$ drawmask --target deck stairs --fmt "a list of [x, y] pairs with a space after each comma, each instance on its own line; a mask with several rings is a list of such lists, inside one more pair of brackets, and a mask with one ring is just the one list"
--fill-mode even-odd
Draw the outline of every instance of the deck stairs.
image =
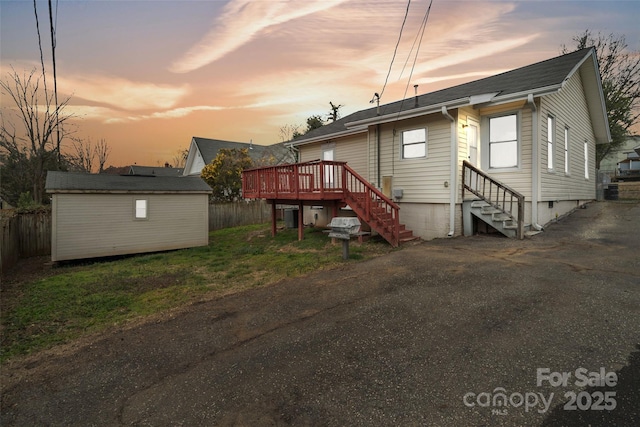
[[[393, 216], [393, 212], [386, 208], [388, 202], [375, 194], [368, 195], [367, 192], [346, 192], [345, 202], [358, 216], [362, 220], [393, 246], [397, 246], [404, 243], [418, 239], [411, 230], [407, 229], [405, 225], [400, 223], [396, 224]], [[394, 227], [398, 227], [398, 234], [394, 233]]]
[[[513, 219], [511, 215], [483, 200], [475, 200], [473, 201], [468, 201], [468, 208], [472, 215], [507, 237], [516, 238], [518, 226], [517, 221]], [[529, 229], [529, 224], [524, 224], [524, 228], [525, 234]]]

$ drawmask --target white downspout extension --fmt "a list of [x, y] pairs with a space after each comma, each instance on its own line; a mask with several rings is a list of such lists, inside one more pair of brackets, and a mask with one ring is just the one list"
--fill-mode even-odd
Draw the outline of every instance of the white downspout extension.
[[533, 94], [529, 94], [527, 98], [527, 103], [530, 107], [532, 111], [532, 190], [531, 195], [532, 202], [531, 213], [531, 223], [533, 228], [540, 231], [544, 228], [537, 223], [538, 219], [538, 212], [539, 170], [540, 167], [539, 162], [540, 141], [538, 139], [538, 111], [534, 99]]
[[452, 237], [454, 236], [455, 226], [455, 207], [457, 187], [457, 159], [458, 145], [456, 135], [456, 120], [448, 112], [446, 106], [442, 106], [442, 113], [451, 123], [451, 142], [450, 163], [451, 161], [450, 170], [450, 178], [449, 182], [450, 190], [450, 230], [447, 236]]

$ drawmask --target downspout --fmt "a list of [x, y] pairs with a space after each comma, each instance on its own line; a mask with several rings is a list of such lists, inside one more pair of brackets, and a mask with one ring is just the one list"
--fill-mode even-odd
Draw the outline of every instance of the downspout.
[[381, 182], [381, 161], [380, 157], [381, 153], [381, 145], [380, 128], [380, 124], [377, 124], [376, 127], [377, 152], [376, 158], [377, 160], [377, 184], [379, 189], [383, 188], [382, 187]]
[[454, 236], [455, 226], [455, 207], [457, 187], [457, 151], [456, 124], [454, 117], [450, 115], [445, 105], [443, 106], [441, 111], [444, 117], [450, 120], [451, 124], [450, 127], [451, 131], [450, 170], [450, 178], [449, 182], [450, 188], [450, 218], [449, 220], [450, 230], [447, 236], [452, 237]]
[[544, 228], [537, 223], [538, 219], [538, 212], [539, 170], [539, 157], [540, 143], [538, 139], [538, 111], [534, 99], [533, 94], [529, 94], [527, 97], [527, 103], [530, 107], [532, 112], [532, 186], [531, 197], [532, 201], [531, 214], [531, 223], [533, 228], [540, 231]]
[[289, 145], [289, 148], [291, 152], [292, 152], [294, 156], [295, 162], [296, 163], [300, 162], [300, 150], [292, 145]]

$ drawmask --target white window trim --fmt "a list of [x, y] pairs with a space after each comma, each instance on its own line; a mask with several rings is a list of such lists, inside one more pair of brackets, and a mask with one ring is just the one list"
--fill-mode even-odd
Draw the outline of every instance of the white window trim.
[[588, 141], [584, 139], [584, 179], [586, 180], [590, 180], [589, 175], [590, 177], [589, 170], [589, 152]]
[[[504, 112], [497, 114], [487, 115], [481, 117], [481, 130], [480, 128], [481, 139], [480, 143], [481, 149], [481, 160], [482, 168], [493, 173], [517, 171], [521, 171], [522, 161], [522, 137], [521, 110], [511, 110], [513, 111]], [[512, 167], [494, 168], [490, 168], [490, 140], [490, 119], [508, 116], [512, 115], [516, 115], [517, 139], [517, 165]]]
[[[146, 198], [135, 198], [133, 202], [133, 214], [134, 220], [141, 221], [148, 220], [149, 218], [149, 206], [148, 199]], [[138, 206], [138, 202], [144, 202], [144, 216], [138, 216], [139, 214]]]
[[566, 176], [570, 176], [571, 172], [570, 163], [570, 127], [565, 125], [564, 130], [564, 170]]
[[[400, 130], [400, 135], [399, 158], [402, 160], [407, 160], [407, 161], [419, 159], [424, 159], [428, 157], [428, 129], [425, 125], [425, 127], [421, 127], [409, 128]], [[405, 145], [404, 144], [403, 137], [405, 132], [415, 131], [417, 130], [424, 130], [425, 134], [425, 139], [424, 143], [425, 147], [425, 152], [424, 156], [410, 157], [404, 157], [404, 149]], [[416, 145], [421, 143], [413, 143], [412, 145]]]
[[547, 117], [547, 167], [548, 171], [553, 172], [555, 169], [555, 158], [556, 146], [555, 141], [556, 131], [556, 121], [553, 115], [549, 114]]

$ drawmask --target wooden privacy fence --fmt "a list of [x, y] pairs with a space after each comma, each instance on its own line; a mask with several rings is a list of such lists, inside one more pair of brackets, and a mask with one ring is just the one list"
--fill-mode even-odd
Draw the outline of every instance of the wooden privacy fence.
[[271, 217], [271, 210], [270, 205], [263, 200], [258, 200], [254, 201], [244, 201], [224, 203], [210, 203], [209, 208], [209, 231], [225, 228], [246, 225], [256, 224], [268, 222]]
[[19, 258], [25, 258], [35, 256], [42, 256], [51, 254], [51, 214], [49, 210], [29, 213], [12, 213], [2, 216], [2, 224], [0, 250], [0, 272], [7, 271], [16, 264]]
[[[51, 244], [52, 224], [50, 211], [42, 211], [31, 213], [17, 213], [10, 211], [4, 211], [1, 222], [0, 261], [0, 272], [6, 272], [16, 264], [18, 259], [36, 256], [42, 256], [51, 254]], [[209, 230], [214, 230], [237, 226], [264, 223], [269, 221], [271, 213], [270, 205], [263, 200], [246, 202], [242, 201], [231, 203], [213, 203], [209, 205]]]

